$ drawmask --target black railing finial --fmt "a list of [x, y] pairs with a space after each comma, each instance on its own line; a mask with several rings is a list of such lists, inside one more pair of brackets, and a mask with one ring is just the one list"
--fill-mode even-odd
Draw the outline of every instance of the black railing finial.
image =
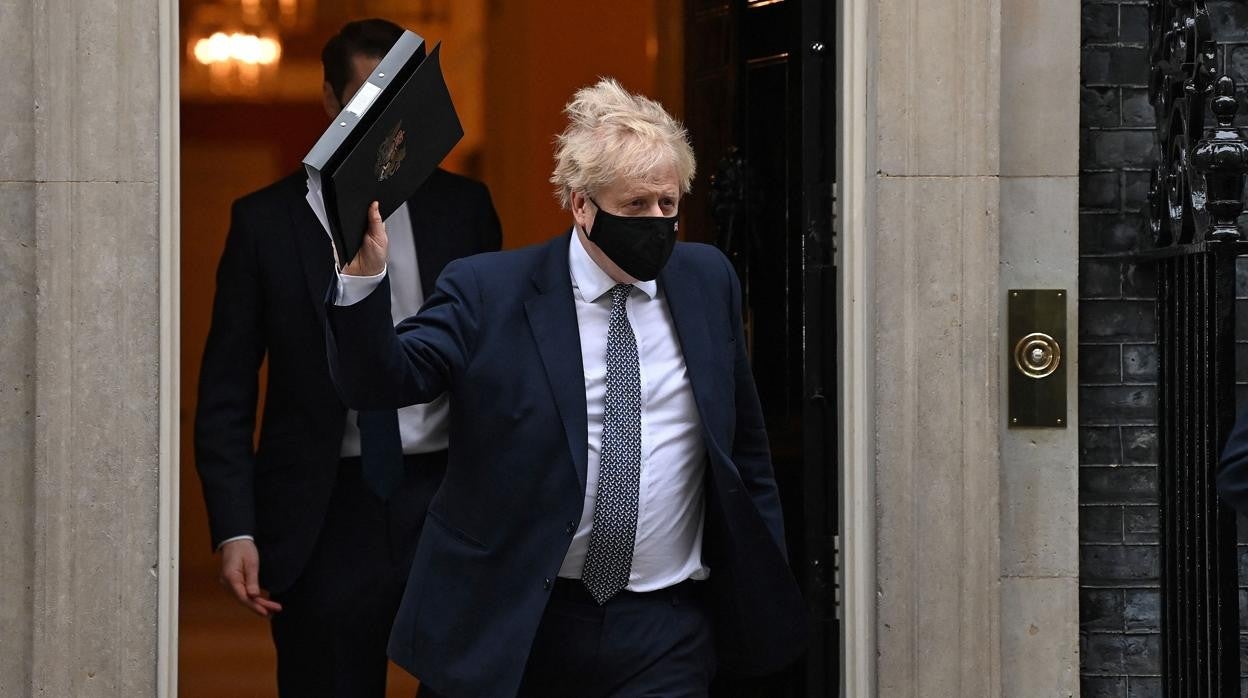
[[1215, 95], [1211, 100], [1211, 107], [1219, 126], [1207, 130], [1193, 152], [1192, 164], [1205, 180], [1206, 208], [1210, 214], [1206, 238], [1218, 242], [1236, 241], [1242, 238], [1236, 221], [1244, 209], [1243, 195], [1245, 179], [1248, 174], [1248, 141], [1241, 130], [1233, 125], [1238, 108], [1233, 81], [1228, 76], [1220, 76], [1214, 86]]
[[[1159, 248], [1196, 243], [1241, 240], [1235, 219], [1244, 211], [1243, 184], [1248, 168], [1248, 141], [1233, 124], [1237, 108], [1234, 84], [1223, 74], [1217, 59], [1220, 49], [1213, 33], [1213, 24], [1204, 0], [1149, 0], [1150, 100], [1155, 112], [1157, 155], [1149, 196], [1152, 246]], [[1205, 130], [1206, 109], [1212, 110], [1220, 126]]]

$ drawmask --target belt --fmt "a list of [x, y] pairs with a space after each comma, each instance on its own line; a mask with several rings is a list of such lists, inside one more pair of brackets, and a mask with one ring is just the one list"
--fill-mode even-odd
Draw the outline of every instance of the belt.
[[[648, 600], [661, 601], [666, 600], [675, 605], [699, 598], [704, 592], [706, 582], [699, 580], [687, 579], [674, 585], [660, 589], [646, 592], [637, 592], [622, 589], [607, 604], [620, 600]], [[552, 598], [575, 603], [595, 606], [599, 605], [579, 578], [574, 579], [561, 577], [556, 579], [551, 591]]]

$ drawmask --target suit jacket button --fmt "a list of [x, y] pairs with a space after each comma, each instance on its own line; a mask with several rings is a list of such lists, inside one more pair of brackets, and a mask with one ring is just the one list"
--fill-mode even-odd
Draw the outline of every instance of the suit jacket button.
[[574, 522], [569, 521], [566, 526], [565, 530], [566, 534], [570, 535], [574, 535], [576, 530], [576, 526]]
[[552, 579], [548, 577], [544, 579], [543, 586], [543, 590], [550, 590], [552, 586]]

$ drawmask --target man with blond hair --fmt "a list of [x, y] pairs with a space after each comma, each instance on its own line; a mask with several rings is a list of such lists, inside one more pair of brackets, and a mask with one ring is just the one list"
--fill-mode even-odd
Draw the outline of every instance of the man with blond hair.
[[420, 678], [427, 694], [454, 698], [502, 696], [704, 696], [716, 671], [746, 675], [774, 671], [793, 661], [805, 645], [805, 609], [785, 558], [781, 511], [761, 411], [743, 340], [739, 284], [727, 259], [714, 247], [676, 242], [678, 202], [689, 189], [695, 164], [685, 130], [659, 105], [606, 79], [578, 91], [566, 108], [570, 123], [558, 140], [552, 184], [573, 219], [572, 231], [534, 247], [450, 262], [423, 310], [395, 327], [389, 314], [386, 229], [373, 205], [365, 247], [341, 272], [327, 314], [330, 369], [346, 403], [357, 409], [390, 409], [451, 394], [450, 458], [444, 483], [431, 505], [389, 647], [391, 658]]

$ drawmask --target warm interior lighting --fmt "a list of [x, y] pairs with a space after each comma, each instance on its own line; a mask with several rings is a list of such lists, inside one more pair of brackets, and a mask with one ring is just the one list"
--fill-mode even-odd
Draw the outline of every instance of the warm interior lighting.
[[281, 57], [281, 43], [275, 39], [237, 32], [230, 34], [217, 32], [209, 37], [198, 40], [193, 49], [194, 56], [201, 64], [208, 65], [233, 61], [251, 65], [272, 65]]

